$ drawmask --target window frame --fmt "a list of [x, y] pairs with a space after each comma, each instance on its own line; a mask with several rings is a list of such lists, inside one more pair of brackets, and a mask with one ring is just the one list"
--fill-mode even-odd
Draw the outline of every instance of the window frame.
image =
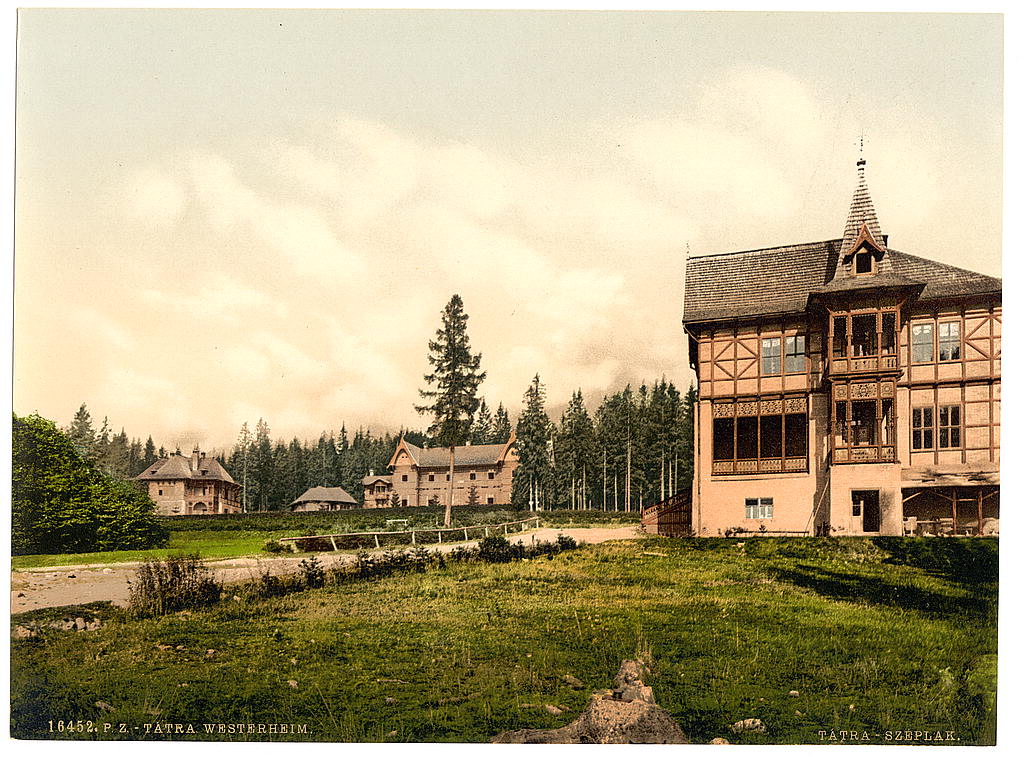
[[[774, 336], [772, 337], [762, 337], [760, 340], [761, 351], [760, 352], [760, 366], [762, 375], [770, 376], [782, 374], [782, 336]], [[770, 353], [766, 350], [771, 347], [774, 352]], [[774, 342], [774, 346], [770, 345]]]
[[[712, 430], [712, 476], [725, 476], [743, 474], [790, 474], [809, 471], [810, 441], [810, 425], [809, 402], [803, 411], [787, 411], [784, 404], [780, 413], [765, 413], [760, 408], [757, 415], [735, 413], [737, 404], [733, 404], [733, 414], [713, 417]], [[761, 437], [768, 427], [778, 431], [767, 441]], [[716, 464], [731, 464], [727, 471], [716, 471]], [[740, 436], [741, 428], [745, 428], [751, 434]], [[795, 428], [799, 430], [795, 436], [791, 430]], [[774, 462], [770, 466], [764, 462]]]
[[[793, 335], [785, 335], [783, 341], [782, 368], [783, 374], [798, 374], [806, 372], [808, 363], [807, 346], [807, 338], [805, 334], [798, 333]], [[799, 366], [795, 365], [799, 359]]]
[[746, 497], [744, 503], [744, 519], [761, 521], [774, 519], [774, 497]]
[[[911, 321], [910, 328], [910, 362], [913, 364], [926, 364], [935, 363], [936, 354], [935, 339], [936, 335], [935, 320], [928, 320], [926, 321]], [[918, 348], [927, 346], [928, 352], [928, 358], [918, 358]], [[922, 335], [926, 330], [928, 334], [928, 341], [915, 339], [919, 331]]]
[[[936, 350], [935, 352], [936, 360], [941, 363], [949, 363], [961, 361], [963, 353], [963, 344], [961, 330], [961, 324], [959, 320], [939, 320], [935, 331], [936, 339]], [[947, 335], [944, 340], [943, 331], [944, 326], [946, 328], [955, 328], [956, 333], [955, 338]], [[943, 353], [944, 349], [949, 350], [949, 345], [955, 345], [955, 355], [948, 357], [943, 357]]]

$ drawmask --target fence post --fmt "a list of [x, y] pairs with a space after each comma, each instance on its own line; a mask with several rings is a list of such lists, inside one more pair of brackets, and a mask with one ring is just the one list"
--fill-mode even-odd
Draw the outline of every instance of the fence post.
[[411, 539], [412, 545], [416, 545], [415, 534], [415, 530], [411, 530]]
[[329, 537], [334, 551], [337, 551], [338, 549], [333, 535]]
[[485, 526], [485, 537], [489, 537], [489, 527], [487, 526]]
[[438, 532], [438, 544], [441, 544], [442, 542], [442, 534], [440, 530]]
[[467, 542], [468, 540], [468, 529], [466, 528], [464, 528], [464, 538]]
[[374, 537], [376, 548], [379, 549], [380, 547], [379, 539], [377, 534], [375, 533], [374, 532]]
[[504, 525], [503, 523], [504, 533], [505, 534], [507, 535], [508, 531], [508, 526], [506, 522]]

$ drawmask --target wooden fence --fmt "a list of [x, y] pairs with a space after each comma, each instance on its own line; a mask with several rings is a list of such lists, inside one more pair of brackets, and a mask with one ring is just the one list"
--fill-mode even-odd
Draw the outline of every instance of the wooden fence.
[[531, 523], [533, 528], [540, 528], [540, 517], [531, 517], [524, 520], [488, 525], [446, 528], [417, 528], [394, 531], [380, 531], [303, 536], [279, 538], [278, 542], [290, 546], [294, 552], [335, 550], [358, 548], [380, 548], [391, 545], [426, 545], [457, 541], [466, 541], [488, 537], [492, 535], [506, 535], [512, 532], [524, 532]]
[[691, 518], [692, 520], [691, 495], [689, 490], [676, 494], [659, 503], [644, 508], [641, 514], [641, 524], [643, 529], [662, 536], [685, 537], [692, 534]]

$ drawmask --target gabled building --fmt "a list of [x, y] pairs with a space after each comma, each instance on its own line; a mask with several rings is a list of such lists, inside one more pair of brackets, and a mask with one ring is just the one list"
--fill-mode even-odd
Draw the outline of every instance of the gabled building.
[[241, 513], [240, 497], [241, 488], [217, 460], [200, 451], [197, 445], [189, 458], [178, 452], [158, 460], [135, 478], [146, 486], [149, 496], [156, 503], [158, 515], [183, 515]]
[[865, 161], [858, 161], [858, 182], [842, 237], [818, 242], [691, 257], [687, 263], [683, 322], [688, 338], [689, 360], [698, 380], [692, 513], [692, 532], [703, 537], [748, 532], [832, 535], [972, 534], [998, 532], [1001, 341], [1001, 280], [891, 248], [876, 215], [865, 178]]
[[359, 503], [346, 491], [339, 487], [332, 487], [316, 486], [308, 489], [290, 504], [291, 510], [296, 512], [317, 511], [332, 511], [353, 509], [359, 507]]
[[392, 479], [390, 475], [376, 475], [371, 471], [369, 475], [360, 480], [363, 487], [363, 508], [384, 508], [389, 507], [392, 493]]
[[[509, 505], [511, 500], [513, 472], [518, 464], [512, 437], [507, 443], [494, 445], [468, 445], [455, 447], [455, 484], [453, 505], [468, 505], [473, 498], [478, 504]], [[403, 439], [398, 444], [387, 466], [392, 470], [390, 489], [385, 493], [389, 500], [392, 492], [398, 495], [401, 506], [426, 506], [433, 502], [444, 506], [448, 497], [450, 452], [448, 448], [420, 448]]]

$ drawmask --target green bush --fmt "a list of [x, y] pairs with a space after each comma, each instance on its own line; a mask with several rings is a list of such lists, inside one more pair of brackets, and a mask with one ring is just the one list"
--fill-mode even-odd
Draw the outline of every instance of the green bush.
[[135, 483], [117, 480], [101, 473], [82, 457], [68, 438], [50, 421], [36, 415], [21, 418], [14, 414], [12, 426], [13, 439], [12, 502], [12, 551], [13, 555], [71, 553], [118, 550], [132, 550], [166, 546], [169, 534], [167, 528], [154, 516], [155, 504]]
[[326, 578], [326, 574], [322, 566], [316, 556], [312, 556], [301, 561], [299, 567], [302, 580], [306, 587], [311, 588], [320, 588], [325, 584]]
[[212, 571], [201, 562], [197, 554], [169, 557], [166, 561], [146, 560], [137, 570], [135, 580], [130, 583], [129, 610], [137, 616], [156, 616], [176, 611], [211, 605], [220, 599], [222, 588], [214, 579]]

